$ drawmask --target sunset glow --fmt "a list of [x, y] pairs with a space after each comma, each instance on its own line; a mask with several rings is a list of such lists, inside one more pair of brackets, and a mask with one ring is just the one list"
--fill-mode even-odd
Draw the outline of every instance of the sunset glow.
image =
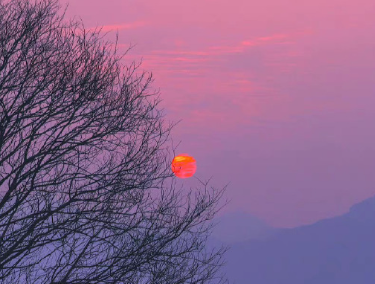
[[196, 170], [196, 163], [195, 159], [187, 154], [182, 154], [177, 156], [173, 159], [171, 167], [172, 167], [172, 170], [177, 177], [182, 178], [187, 178], [191, 177], [195, 174]]
[[[155, 82], [149, 87], [160, 90], [160, 107], [165, 110], [167, 121], [182, 121], [173, 129], [173, 141], [181, 141], [187, 151], [200, 159], [199, 178], [212, 177], [218, 187], [231, 182], [227, 197], [232, 200], [222, 211], [242, 210], [257, 216], [272, 226], [291, 228], [341, 214], [358, 201], [375, 195], [375, 147], [375, 132], [371, 131], [375, 115], [373, 108], [375, 104], [375, 73], [374, 0], [330, 1], [317, 0], [301, 1], [297, 0], [283, 1], [276, 0], [254, 1], [241, 0], [227, 1], [222, 0], [212, 1], [193, 0], [189, 1], [159, 0], [123, 1], [82, 0], [78, 1], [58, 0], [63, 6], [69, 3], [67, 17], [80, 16], [89, 30], [103, 27], [102, 33], [114, 49], [118, 30], [118, 56], [132, 47], [120, 63], [128, 66], [133, 60], [136, 65], [141, 64], [137, 73], [152, 72]], [[103, 90], [103, 99], [116, 102], [121, 99]], [[193, 178], [181, 182], [195, 182]], [[176, 176], [186, 175], [179, 171]], [[167, 163], [172, 163], [173, 155]]]

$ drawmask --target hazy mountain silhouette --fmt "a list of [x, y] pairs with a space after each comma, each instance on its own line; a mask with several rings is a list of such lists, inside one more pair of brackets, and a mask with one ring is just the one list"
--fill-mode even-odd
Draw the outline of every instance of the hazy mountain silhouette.
[[226, 255], [227, 264], [224, 268], [230, 280], [237, 284], [341, 284], [368, 284], [375, 283], [375, 196], [351, 207], [349, 212], [341, 216], [323, 220], [313, 224], [290, 229], [282, 229], [267, 239], [259, 240], [252, 240], [233, 244]]
[[231, 244], [248, 240], [261, 239], [265, 239], [275, 234], [279, 229], [271, 227], [264, 222], [258, 218], [252, 215], [242, 211], [235, 212], [231, 212], [219, 217], [214, 218], [213, 222], [217, 223], [213, 230], [211, 238], [224, 244]]

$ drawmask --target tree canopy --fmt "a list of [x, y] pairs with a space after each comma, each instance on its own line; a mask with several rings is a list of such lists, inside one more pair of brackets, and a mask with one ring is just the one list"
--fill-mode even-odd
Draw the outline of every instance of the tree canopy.
[[225, 190], [211, 188], [204, 181], [200, 190], [186, 194], [176, 187], [170, 167], [174, 150], [166, 146], [173, 124], [165, 124], [163, 111], [159, 108], [160, 94], [147, 92], [153, 76], [145, 72], [137, 77], [135, 73], [139, 65], [133, 63], [128, 66], [122, 64], [123, 56], [117, 56], [117, 41], [113, 53], [109, 43], [103, 41], [99, 30], [87, 31], [80, 21], [63, 22], [65, 12], [58, 16], [59, 7], [57, 0], [28, 1], [24, 0], [11, 0], [6, 3], [0, 0], [0, 283], [7, 283], [208, 283], [222, 283], [228, 280], [217, 272], [223, 261], [224, 247], [214, 251], [207, 251], [204, 246], [212, 226], [207, 223], [218, 211], [217, 205]]

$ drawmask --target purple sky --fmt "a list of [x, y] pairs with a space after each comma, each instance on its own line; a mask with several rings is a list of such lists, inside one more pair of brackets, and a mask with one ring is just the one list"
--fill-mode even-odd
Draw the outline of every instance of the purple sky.
[[[187, 1], [165, 0], [61, 0], [62, 6], [69, 2], [66, 18], [81, 16], [86, 28], [104, 27], [102, 32], [112, 30], [105, 39], [114, 41], [118, 29], [120, 53], [124, 53], [130, 44], [137, 44], [124, 58], [124, 65], [144, 58], [140, 70], [151, 71], [155, 78], [152, 89], [160, 89], [168, 121], [184, 120], [171, 133], [176, 144], [181, 141], [178, 152], [191, 154], [197, 161], [197, 178], [207, 179], [213, 176], [211, 185], [221, 187], [230, 182], [226, 196], [233, 200], [221, 213], [237, 210], [242, 210], [257, 216], [275, 227], [293, 227], [344, 213], [351, 205], [375, 194], [375, 2], [371, 0], [291, 0], [287, 1], [275, 0], [191, 0]], [[194, 178], [183, 180], [184, 184], [193, 184]]]

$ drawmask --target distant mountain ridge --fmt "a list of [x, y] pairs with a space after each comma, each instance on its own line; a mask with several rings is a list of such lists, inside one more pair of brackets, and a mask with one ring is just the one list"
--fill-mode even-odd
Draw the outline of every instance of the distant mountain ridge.
[[212, 238], [225, 244], [233, 244], [239, 242], [250, 240], [259, 239], [265, 239], [277, 233], [279, 229], [271, 227], [264, 222], [258, 218], [252, 215], [242, 211], [234, 211], [236, 212], [231, 212], [219, 217], [216, 217], [213, 221], [218, 224], [213, 228]]
[[227, 265], [223, 268], [232, 282], [238, 284], [347, 284], [370, 284], [375, 283], [375, 196], [353, 206], [346, 214], [333, 218], [321, 220], [313, 224], [289, 229], [282, 229], [268, 238], [234, 243], [226, 255]]

